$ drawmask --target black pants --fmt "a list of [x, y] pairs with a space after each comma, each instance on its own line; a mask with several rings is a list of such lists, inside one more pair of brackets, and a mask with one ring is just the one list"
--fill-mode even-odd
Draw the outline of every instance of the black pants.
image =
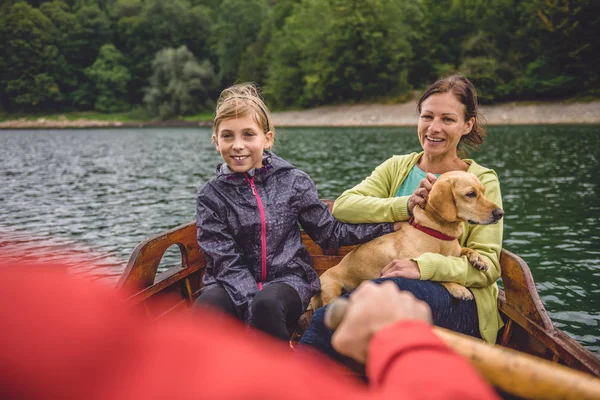
[[[285, 283], [275, 282], [264, 286], [262, 290], [258, 291], [250, 304], [252, 317], [250, 323], [254, 327], [263, 331], [275, 337], [286, 341], [289, 340], [288, 333], [288, 329], [294, 326], [297, 322], [303, 311], [300, 298], [295, 289]], [[242, 317], [237, 314], [235, 305], [224, 288], [217, 284], [204, 291], [196, 301], [194, 305], [195, 308], [211, 307], [219, 309], [225, 313], [239, 319]]]

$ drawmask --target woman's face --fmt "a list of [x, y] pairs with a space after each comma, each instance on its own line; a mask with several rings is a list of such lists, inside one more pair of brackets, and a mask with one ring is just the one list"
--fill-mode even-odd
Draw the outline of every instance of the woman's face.
[[421, 111], [418, 124], [418, 132], [419, 140], [423, 149], [426, 154], [434, 156], [442, 156], [448, 154], [455, 157], [457, 151], [457, 147], [462, 136], [466, 135], [472, 130], [475, 119], [473, 118], [465, 122], [465, 108], [463, 104], [459, 102], [452, 93], [446, 93], [430, 95], [421, 105]]

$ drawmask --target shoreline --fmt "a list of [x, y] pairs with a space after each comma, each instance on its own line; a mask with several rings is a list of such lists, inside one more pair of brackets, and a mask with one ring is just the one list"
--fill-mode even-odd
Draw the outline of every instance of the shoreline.
[[[415, 126], [417, 122], [416, 102], [390, 105], [384, 104], [337, 105], [297, 111], [272, 112], [274, 125], [278, 127], [372, 127]], [[581, 103], [561, 101], [535, 104], [514, 102], [480, 106], [480, 112], [484, 117], [487, 125], [599, 124], [600, 124], [600, 99], [589, 102]], [[116, 127], [123, 128], [212, 126], [211, 121], [190, 121], [178, 120], [135, 122], [108, 121], [81, 119], [69, 121], [65, 118], [54, 120], [40, 118], [36, 120], [17, 119], [0, 122], [0, 129], [82, 129]]]

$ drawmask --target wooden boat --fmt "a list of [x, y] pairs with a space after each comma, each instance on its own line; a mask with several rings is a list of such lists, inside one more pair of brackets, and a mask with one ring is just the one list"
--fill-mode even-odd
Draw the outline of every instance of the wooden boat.
[[[195, 222], [191, 222], [145, 240], [136, 247], [118, 283], [118, 287], [135, 293], [128, 299], [133, 306], [143, 308], [149, 319], [154, 320], [171, 313], [185, 313], [197, 297], [202, 286], [202, 276], [206, 263], [197, 243]], [[505, 324], [498, 336], [497, 344], [540, 357], [562, 365], [600, 377], [600, 360], [576, 341], [554, 326], [544, 307], [538, 294], [529, 268], [523, 260], [504, 248], [501, 254], [502, 280], [504, 288], [499, 294], [498, 306]], [[303, 232], [302, 240], [312, 256], [315, 269], [320, 274], [340, 261], [353, 247], [343, 247], [333, 252], [325, 252]], [[172, 246], [178, 247], [181, 254], [181, 264], [162, 273], [156, 274], [164, 253]], [[296, 342], [311, 316], [305, 314], [300, 320], [294, 332], [290, 332], [292, 343]], [[165, 302], [160, 300], [167, 296], [176, 297], [176, 301]], [[331, 206], [332, 201], [323, 200]]]

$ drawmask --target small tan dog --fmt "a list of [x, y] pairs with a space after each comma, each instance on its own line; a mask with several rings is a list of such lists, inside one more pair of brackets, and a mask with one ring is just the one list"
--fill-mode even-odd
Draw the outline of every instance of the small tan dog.
[[[417, 207], [413, 209], [414, 217], [411, 221], [402, 223], [399, 230], [382, 236], [361, 245], [350, 252], [335, 266], [329, 269], [320, 276], [321, 291], [311, 299], [311, 306], [315, 309], [326, 304], [342, 294], [342, 290], [350, 291], [358, 286], [362, 281], [379, 278], [381, 269], [395, 259], [409, 259], [417, 257], [426, 252], [435, 252], [444, 255], [457, 257], [466, 255], [473, 266], [480, 270], [487, 270], [488, 266], [482, 256], [474, 250], [460, 247], [458, 240], [462, 233], [462, 222], [466, 221], [470, 224], [492, 224], [501, 219], [504, 214], [503, 210], [484, 196], [484, 187], [474, 174], [460, 171], [451, 171], [440, 176], [432, 186], [425, 208]], [[442, 283], [453, 297], [466, 300], [472, 299], [472, 293], [464, 287], [455, 283]]]

